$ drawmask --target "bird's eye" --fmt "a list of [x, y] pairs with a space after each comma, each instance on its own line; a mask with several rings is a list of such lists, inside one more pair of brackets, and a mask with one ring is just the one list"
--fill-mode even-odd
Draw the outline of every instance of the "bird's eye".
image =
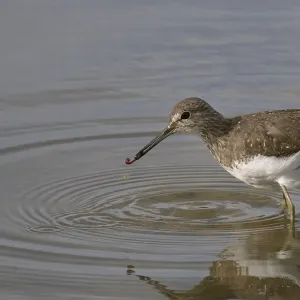
[[181, 119], [189, 119], [190, 117], [190, 113], [188, 112], [183, 112], [181, 116]]

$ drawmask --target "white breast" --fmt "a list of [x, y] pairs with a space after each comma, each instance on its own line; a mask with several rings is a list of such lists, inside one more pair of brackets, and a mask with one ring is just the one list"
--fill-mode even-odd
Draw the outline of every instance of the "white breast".
[[291, 156], [280, 158], [274, 157], [268, 157], [260, 155], [256, 156], [251, 159], [247, 161], [240, 161], [235, 162], [231, 168], [224, 167], [228, 172], [240, 180], [250, 185], [257, 187], [269, 187], [274, 185], [278, 183], [286, 186], [291, 188], [300, 187], [300, 152], [297, 153]]

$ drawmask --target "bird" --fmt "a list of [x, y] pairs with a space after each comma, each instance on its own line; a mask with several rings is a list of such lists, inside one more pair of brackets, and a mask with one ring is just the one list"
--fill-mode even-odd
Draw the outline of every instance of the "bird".
[[167, 127], [156, 137], [136, 154], [134, 158], [125, 160], [125, 164], [131, 164], [139, 159], [166, 138], [176, 133], [192, 133], [201, 137], [214, 157], [225, 170], [238, 179], [251, 186], [270, 189], [278, 186], [282, 189], [281, 213], [289, 212], [290, 218], [293, 224], [295, 217], [295, 207], [287, 189], [300, 188], [300, 109], [293, 109], [266, 111], [259, 112], [232, 117], [226, 117], [215, 109], [203, 99], [195, 97], [191, 97], [178, 102], [173, 108], [170, 113]]

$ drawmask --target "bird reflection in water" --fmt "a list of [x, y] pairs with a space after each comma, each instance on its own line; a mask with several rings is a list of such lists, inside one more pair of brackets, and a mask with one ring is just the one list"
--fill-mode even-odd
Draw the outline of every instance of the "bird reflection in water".
[[292, 235], [290, 230], [282, 229], [277, 229], [270, 231], [252, 233], [244, 240], [223, 250], [220, 256], [222, 260], [214, 261], [209, 269], [209, 275], [204, 278], [190, 290], [182, 291], [170, 289], [162, 283], [147, 276], [139, 275], [130, 267], [127, 271], [127, 275], [134, 275], [141, 280], [152, 286], [160, 293], [166, 296], [170, 299], [182, 299], [191, 300], [195, 299], [216, 300], [240, 299], [263, 300], [300, 300], [300, 235], [298, 239]]

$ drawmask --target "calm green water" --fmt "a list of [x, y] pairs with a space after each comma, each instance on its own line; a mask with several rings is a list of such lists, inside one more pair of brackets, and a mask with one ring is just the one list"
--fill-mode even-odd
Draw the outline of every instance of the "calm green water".
[[[299, 108], [300, 48], [300, 3], [296, 1], [274, 1], [266, 3], [259, 1], [135, 1], [24, 0], [0, 2], [0, 186], [1, 190], [0, 229], [0, 299], [129, 299], [277, 299], [300, 299], [300, 258], [297, 221], [295, 240], [289, 236], [285, 218], [279, 214], [280, 192], [254, 189], [239, 182], [219, 167], [200, 140], [194, 136], [171, 137], [134, 165], [124, 166], [124, 158], [133, 155], [166, 125], [168, 113], [175, 102], [190, 96], [201, 96], [227, 116], [266, 109]], [[291, 191], [297, 212], [300, 212], [300, 191]]]

